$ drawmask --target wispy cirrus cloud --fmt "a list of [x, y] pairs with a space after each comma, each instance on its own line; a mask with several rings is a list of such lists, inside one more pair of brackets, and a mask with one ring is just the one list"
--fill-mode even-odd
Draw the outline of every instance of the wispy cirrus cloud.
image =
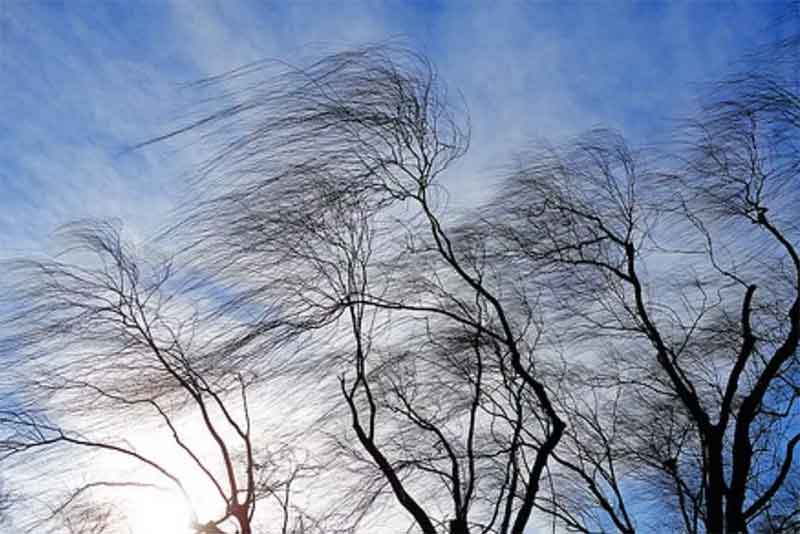
[[656, 5], [560, 5], [536, 3], [335, 3], [176, 2], [88, 3], [6, 2], [3, 7], [2, 70], [0, 113], [0, 245], [4, 256], [39, 249], [55, 225], [83, 216], [120, 216], [135, 233], [143, 236], [161, 225], [181, 201], [182, 177], [204, 157], [186, 141], [176, 141], [181, 150], [166, 144], [131, 152], [123, 149], [175, 126], [193, 95], [182, 84], [267, 57], [301, 64], [304, 58], [365, 43], [391, 40], [429, 55], [453, 90], [461, 93], [472, 118], [473, 140], [470, 154], [452, 177], [467, 204], [480, 197], [489, 178], [481, 171], [498, 165], [533, 138], [569, 135], [602, 123], [641, 137], [665, 127], [663, 121], [691, 111], [694, 83], [715, 79], [746, 49], [763, 38], [773, 15], [765, 6], [682, 4]]
[[368, 43], [390, 42], [428, 55], [471, 114], [472, 146], [468, 156], [445, 177], [455, 206], [468, 206], [485, 197], [495, 180], [494, 171], [531, 140], [539, 137], [562, 138], [600, 124], [620, 129], [639, 142], [648, 142], [669, 128], [668, 120], [692, 113], [697, 83], [718, 79], [743, 52], [762, 41], [774, 15], [769, 5], [705, 4], [622, 5], [517, 3], [407, 2], [278, 3], [175, 0], [171, 2], [81, 2], [58, 4], [39, 2], [6, 2], [0, 11], [0, 246], [0, 258], [47, 251], [49, 234], [60, 224], [84, 217], [119, 217], [136, 240], [148, 239], [177, 215], [191, 194], [186, 179], [209, 154], [189, 136], [129, 151], [130, 147], [182, 124], [197, 95], [185, 84], [268, 57], [297, 65], [320, 54]]

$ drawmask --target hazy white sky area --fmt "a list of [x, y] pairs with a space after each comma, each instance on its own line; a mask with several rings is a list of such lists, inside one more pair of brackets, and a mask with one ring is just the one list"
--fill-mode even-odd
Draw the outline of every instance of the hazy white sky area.
[[[781, 29], [775, 20], [786, 5], [775, 3], [629, 3], [495, 2], [305, 1], [292, 2], [185, 0], [74, 1], [0, 0], [0, 259], [41, 254], [52, 249], [51, 234], [59, 225], [79, 218], [119, 217], [129, 238], [146, 241], [173, 222], [194, 193], [191, 179], [208, 154], [203, 142], [188, 135], [132, 150], [132, 146], [184, 125], [204, 95], [191, 83], [265, 58], [299, 66], [322, 55], [365, 44], [386, 43], [409, 48], [430, 57], [455, 99], [461, 99], [469, 113], [472, 139], [469, 152], [443, 178], [453, 207], [471, 207], [489, 194], [504, 166], [530, 142], [544, 138], [559, 141], [598, 125], [618, 129], [636, 144], [664, 141], [674, 121], [692, 116], [700, 88], [734, 70], [743, 53], [772, 39]], [[168, 496], [128, 504], [138, 517], [131, 526], [132, 534], [176, 533], [159, 510], [174, 508]], [[158, 440], [140, 443], [144, 449], [160, 447]]]

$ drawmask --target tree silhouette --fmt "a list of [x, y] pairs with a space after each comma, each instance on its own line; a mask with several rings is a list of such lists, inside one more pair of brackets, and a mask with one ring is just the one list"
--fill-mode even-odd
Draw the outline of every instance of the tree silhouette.
[[[85, 223], [67, 228], [80, 259], [18, 262], [6, 348], [17, 353], [25, 388], [19, 404], [0, 411], [4, 460], [35, 457], [53, 446], [85, 447], [131, 458], [190, 499], [193, 494], [173, 467], [101, 432], [104, 422], [150, 411], [218, 497], [219, 511], [208, 522], [195, 520], [195, 532], [253, 532], [256, 504], [272, 502], [280, 533], [366, 529], [387, 510], [402, 510], [409, 532], [521, 534], [541, 520], [571, 532], [794, 532], [800, 519], [795, 454], [800, 437], [797, 345], [800, 340], [800, 228], [796, 220], [800, 99], [791, 39], [774, 50], [773, 68], [758, 67], [714, 87], [700, 113], [668, 148], [636, 148], [616, 132], [597, 128], [563, 144], [537, 146], [520, 155], [486, 203], [458, 215], [447, 210], [446, 176], [469, 147], [469, 117], [425, 58], [403, 49], [369, 47], [332, 55], [301, 69], [283, 65], [270, 77], [258, 63], [197, 84], [210, 92], [221, 90], [225, 105], [156, 141], [196, 131], [213, 147], [199, 180], [206, 197], [190, 205], [183, 221], [166, 234], [177, 253], [154, 264], [137, 256], [108, 223]], [[253, 412], [276, 417], [265, 400], [266, 387], [303, 392], [302, 408], [315, 407], [313, 422], [294, 435], [324, 448], [324, 469], [252, 432]], [[333, 505], [318, 517], [293, 502], [294, 490], [312, 477], [324, 481]], [[209, 456], [184, 435], [179, 416], [196, 416], [213, 452]], [[53, 404], [100, 416], [93, 428], [73, 430]], [[149, 481], [102, 481], [77, 485], [63, 506], [98, 484], [151, 485]]]
[[[82, 503], [103, 489], [178, 491], [192, 511], [195, 532], [228, 532], [232, 522], [240, 534], [251, 534], [258, 502], [276, 502], [283, 521], [282, 533], [294, 532], [290, 485], [313, 470], [312, 465], [296, 465], [289, 448], [255, 443], [247, 391], [256, 378], [226, 364], [226, 354], [219, 354], [219, 335], [202, 322], [198, 309], [178, 293], [177, 273], [171, 260], [146, 261], [123, 241], [116, 227], [110, 223], [86, 221], [65, 227], [61, 234], [70, 253], [81, 261], [73, 263], [63, 256], [52, 260], [24, 260], [12, 266], [19, 283], [14, 288], [17, 305], [6, 324], [15, 334], [6, 341], [19, 355], [19, 365], [26, 367], [19, 379], [28, 395], [13, 408], [0, 410], [0, 426], [4, 431], [0, 444], [2, 459], [24, 462], [40, 454], [53, 454], [54, 461], [72, 448], [110, 455], [154, 474], [155, 479], [107, 480], [103, 478], [81, 482], [78, 472], [72, 489], [44, 515], [32, 518], [27, 528], [36, 530], [81, 506], [81, 512], [66, 516], [71, 529], [79, 528], [77, 517], [92, 518], [93, 529], [107, 527], [107, 512], [94, 513]], [[122, 420], [137, 420], [165, 431], [164, 442], [174, 453], [142, 451], [120, 434]], [[186, 488], [186, 476], [192, 469], [217, 497], [215, 517], [200, 523], [193, 501], [199, 488]], [[187, 416], [197, 418], [198, 432], [187, 426]], [[174, 458], [184, 459], [189, 467], [179, 470]]]

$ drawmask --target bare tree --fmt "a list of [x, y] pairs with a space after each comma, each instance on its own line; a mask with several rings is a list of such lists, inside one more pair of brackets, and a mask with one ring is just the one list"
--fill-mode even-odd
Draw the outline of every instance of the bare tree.
[[[282, 520], [281, 534], [293, 532], [295, 513], [289, 489], [294, 482], [311, 473], [309, 465], [297, 465], [287, 453], [257, 442], [265, 437], [254, 435], [248, 392], [256, 377], [246, 369], [231, 367], [227, 354], [218, 352], [219, 333], [203, 323], [197, 307], [177, 290], [181, 287], [172, 261], [147, 262], [122, 240], [116, 228], [108, 223], [85, 222], [63, 229], [70, 253], [78, 259], [28, 260], [15, 263], [12, 271], [19, 283], [12, 288], [15, 305], [6, 325], [14, 334], [4, 342], [17, 353], [17, 366], [7, 370], [16, 373], [20, 399], [15, 406], [0, 409], [0, 460], [24, 465], [46, 454], [64, 455], [71, 448], [128, 460], [138, 470], [130, 479], [108, 480], [100, 472], [86, 473], [91, 479], [81, 483], [77, 472], [66, 496], [51, 504], [48, 512], [27, 522], [35, 530], [47, 521], [67, 516], [70, 532], [77, 528], [80, 517], [94, 517], [86, 532], [97, 532], [105, 522], [82, 504], [85, 497], [116, 489], [178, 491], [191, 508], [195, 532], [223, 532], [235, 527], [238, 534], [252, 533], [258, 503], [273, 508]], [[146, 432], [164, 432], [163, 443], [175, 453], [141, 451], [124, 437], [124, 420], [156, 425]], [[185, 485], [193, 470], [217, 498], [216, 510], [202, 510], [202, 521], [192, 501], [205, 489]], [[82, 513], [71, 512], [77, 505]]]
[[[688, 143], [667, 155], [633, 148], [617, 133], [597, 129], [561, 146], [542, 146], [521, 156], [489, 203], [458, 218], [448, 215], [441, 178], [469, 146], [468, 120], [426, 59], [407, 51], [368, 46], [262, 78], [264, 65], [249, 66], [197, 85], [221, 93], [225, 104], [165, 138], [198, 131], [213, 151], [200, 181], [207, 194], [167, 236], [181, 243], [179, 274], [173, 260], [145, 263], [106, 223], [71, 227], [80, 263], [57, 260], [20, 262], [6, 348], [17, 353], [25, 393], [20, 404], [0, 412], [5, 462], [69, 446], [123, 456], [155, 473], [156, 482], [95, 480], [74, 487], [52, 517], [98, 487], [170, 485], [191, 501], [193, 493], [173, 465], [146, 455], [113, 434], [119, 417], [151, 413], [217, 498], [219, 510], [193, 525], [197, 533], [253, 532], [256, 512], [270, 504], [280, 533], [348, 531], [389, 507], [401, 509], [409, 532], [522, 534], [540, 515], [572, 532], [648, 532], [665, 529], [695, 533], [792, 532], [799, 520], [797, 475], [800, 315], [800, 230], [796, 218], [800, 97], [783, 61], [776, 72], [754, 72], [723, 85], [689, 129]], [[253, 395], [265, 409], [264, 390], [273, 384], [317, 407], [302, 439], [330, 438], [331, 458], [323, 470], [295, 458], [291, 447], [259, 447], [253, 434]], [[315, 518], [293, 504], [294, 489], [310, 476], [326, 481], [336, 505]], [[210, 451], [186, 437], [180, 416], [196, 416]], [[85, 429], [69, 428], [76, 415], [100, 415]]]
[[[222, 309], [253, 312], [252, 329], [241, 338], [241, 346], [259, 347], [259, 332], [274, 328], [274, 315], [258, 316], [258, 307], [277, 298], [282, 302], [282, 328], [311, 333], [322, 341], [304, 355], [301, 370], [336, 377], [361, 452], [349, 451], [372, 464], [398, 504], [409, 514], [420, 531], [431, 534], [445, 527], [455, 534], [472, 531], [521, 533], [530, 520], [543, 471], [564, 430], [536, 364], [539, 329], [527, 296], [519, 295], [513, 283], [503, 284], [481, 250], [481, 244], [445, 224], [439, 177], [468, 147], [468, 129], [432, 66], [423, 58], [407, 51], [374, 47], [334, 55], [301, 69], [290, 68], [273, 77], [245, 83], [246, 92], [235, 92], [237, 104], [193, 123], [220, 147], [205, 169], [213, 195], [188, 217], [189, 255], [232, 295]], [[221, 80], [236, 83], [254, 73], [236, 71]], [[433, 510], [443, 502], [451, 509], [439, 517]], [[469, 516], [480, 507], [480, 520]]]
[[[591, 508], [602, 510], [619, 531], [633, 531], [623, 505], [620, 476], [646, 472], [674, 497], [678, 519], [688, 532], [743, 532], [771, 508], [781, 517], [796, 514], [796, 504], [779, 497], [791, 476], [797, 442], [797, 347], [800, 328], [800, 266], [797, 249], [797, 224], [786, 210], [794, 191], [789, 184], [796, 178], [794, 103], [788, 100], [757, 104], [760, 87], [734, 85], [746, 93], [707, 107], [684, 165], [667, 166], [634, 150], [615, 134], [595, 131], [565, 147], [539, 150], [509, 179], [505, 193], [495, 202], [490, 224], [498, 237], [498, 250], [540, 275], [538, 283], [552, 293], [550, 316], [569, 333], [570, 342], [603, 361], [600, 373], [587, 366], [604, 401], [593, 406], [564, 406], [577, 433], [573, 445], [592, 435], [591, 448], [573, 448], [564, 472], [586, 481]], [[548, 510], [576, 530], [588, 532], [591, 527], [575, 518], [575, 508], [558, 489]], [[603, 474], [603, 485], [596, 487], [596, 474]], [[625, 416], [619, 418], [620, 395]], [[606, 444], [606, 436], [619, 436]]]
[[[575, 531], [652, 529], [647, 518], [634, 518], [631, 487], [652, 507], [669, 498], [664, 515], [691, 532], [741, 531], [784, 500], [775, 497], [789, 476], [797, 437], [792, 432], [798, 284], [793, 221], [774, 223], [765, 204], [793, 174], [791, 98], [774, 98], [755, 113], [744, 94], [706, 110], [691, 152], [660, 160], [631, 148], [618, 134], [596, 130], [563, 147], [547, 147], [524, 156], [495, 201], [466, 225], [443, 219], [443, 195], [436, 178], [467, 148], [465, 129], [430, 64], [414, 54], [371, 48], [343, 54], [252, 84], [236, 104], [190, 126], [207, 129], [222, 147], [204, 171], [222, 177], [212, 198], [190, 215], [190, 253], [234, 294], [226, 309], [251, 310], [281, 294], [286, 327], [320, 336], [328, 346], [303, 362], [326, 376], [337, 375], [360, 450], [345, 446], [356, 460], [376, 465], [382, 481], [419, 530], [430, 534], [446, 526], [454, 534], [477, 529], [522, 532], [536, 507]], [[260, 333], [275, 325], [268, 313], [242, 338], [241, 345], [258, 346]], [[451, 511], [439, 518], [431, 510], [446, 502]], [[507, 431], [482, 441], [502, 421]], [[758, 114], [771, 116], [765, 129], [758, 126]], [[736, 86], [759, 91], [751, 79]], [[492, 395], [504, 393], [501, 411]], [[225, 80], [253, 74], [233, 72]], [[412, 445], [402, 435], [418, 436]]]

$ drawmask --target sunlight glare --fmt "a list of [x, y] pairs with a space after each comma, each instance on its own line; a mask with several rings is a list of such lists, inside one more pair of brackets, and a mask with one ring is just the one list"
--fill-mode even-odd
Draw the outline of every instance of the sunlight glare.
[[131, 534], [190, 534], [191, 515], [188, 505], [178, 492], [152, 491], [145, 491], [131, 497], [126, 506], [126, 513]]
[[[131, 428], [124, 440], [137, 452], [165, 467], [180, 480], [190, 493], [191, 503], [187, 502], [181, 492], [151, 468], [137, 463], [121, 463], [119, 457], [107, 456], [105, 465], [98, 466], [99, 470], [106, 473], [119, 473], [115, 478], [141, 481], [160, 487], [131, 489], [124, 494], [122, 506], [130, 534], [190, 534], [193, 516], [193, 510], [200, 515], [199, 521], [208, 521], [206, 515], [218, 512], [218, 497], [212, 492], [204, 473], [198, 470], [189, 457], [176, 445], [173, 437], [168, 433], [143, 426]], [[172, 421], [179, 428], [182, 438], [192, 445], [194, 452], [202, 459], [213, 457], [213, 449], [209, 450], [207, 441], [197, 422], [186, 419]], [[213, 462], [209, 462], [213, 469]]]

